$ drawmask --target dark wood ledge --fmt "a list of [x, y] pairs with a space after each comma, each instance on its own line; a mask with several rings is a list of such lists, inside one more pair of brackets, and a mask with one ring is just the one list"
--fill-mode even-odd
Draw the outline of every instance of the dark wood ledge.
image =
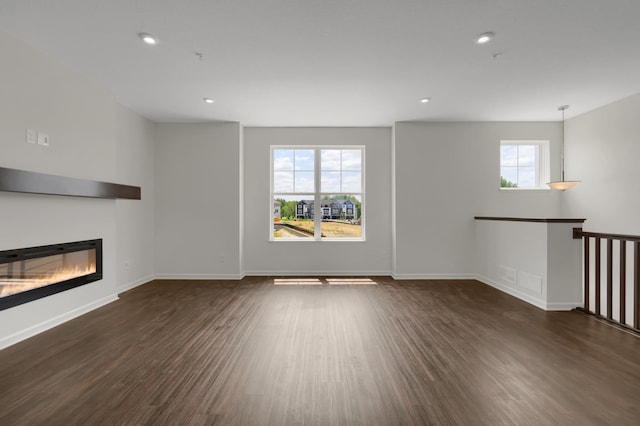
[[114, 199], [126, 199], [141, 200], [141, 187], [59, 176], [27, 171], [0, 167], [0, 191], [68, 196]]
[[584, 223], [587, 219], [579, 218], [529, 218], [507, 217], [499, 217], [479, 216], [475, 216], [474, 219], [477, 220], [504, 221], [528, 222], [547, 223]]
[[600, 233], [584, 231], [580, 228], [574, 228], [574, 233], [577, 238], [585, 237], [586, 238], [591, 238], [612, 239], [625, 241], [636, 242], [640, 243], [640, 235], [615, 234], [605, 233]]

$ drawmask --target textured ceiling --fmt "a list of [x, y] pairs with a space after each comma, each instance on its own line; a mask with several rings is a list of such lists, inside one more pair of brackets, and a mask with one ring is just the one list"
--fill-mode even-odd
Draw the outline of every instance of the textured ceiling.
[[[238, 121], [247, 126], [388, 126], [397, 121], [558, 121], [558, 105], [571, 104], [567, 118], [640, 91], [640, 0], [394, 0], [135, 0], [0, 0], [0, 29], [24, 41], [111, 91], [118, 102], [157, 122]], [[155, 47], [144, 45], [136, 36], [141, 31], [155, 34], [161, 42]], [[486, 31], [497, 33], [493, 43], [477, 45], [474, 37]], [[214, 98], [215, 104], [204, 104], [203, 97]], [[430, 104], [419, 103], [421, 97], [431, 97]]]

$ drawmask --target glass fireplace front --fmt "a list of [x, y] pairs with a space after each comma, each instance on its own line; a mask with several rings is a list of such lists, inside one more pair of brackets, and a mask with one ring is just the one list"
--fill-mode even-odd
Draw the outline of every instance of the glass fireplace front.
[[57, 293], [102, 279], [102, 239], [10, 250], [0, 252], [0, 310], [5, 309]]

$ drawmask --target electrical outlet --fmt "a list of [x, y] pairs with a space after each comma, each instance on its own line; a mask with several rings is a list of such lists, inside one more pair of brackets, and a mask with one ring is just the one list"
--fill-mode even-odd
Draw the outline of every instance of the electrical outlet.
[[25, 138], [27, 143], [34, 144], [38, 143], [37, 142], [37, 132], [36, 130], [27, 128]]
[[47, 147], [49, 147], [50, 143], [50, 140], [48, 134], [38, 132], [37, 137], [37, 143], [40, 145]]

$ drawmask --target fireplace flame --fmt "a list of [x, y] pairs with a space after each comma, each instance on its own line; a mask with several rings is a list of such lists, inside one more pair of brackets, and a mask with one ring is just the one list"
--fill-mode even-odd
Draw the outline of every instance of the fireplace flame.
[[61, 268], [45, 276], [37, 276], [21, 278], [10, 278], [0, 277], [0, 297], [4, 297], [36, 288], [42, 287], [79, 277], [92, 274], [96, 272], [96, 264], [90, 264], [86, 266], [77, 266], [66, 268]]

